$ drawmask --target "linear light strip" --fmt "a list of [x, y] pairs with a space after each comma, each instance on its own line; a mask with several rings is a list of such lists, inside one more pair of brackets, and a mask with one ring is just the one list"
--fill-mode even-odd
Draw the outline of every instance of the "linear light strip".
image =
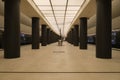
[[35, 5], [38, 9], [39, 11], [48, 23], [50, 24], [50, 23], [46, 17], [45, 17], [43, 13], [35, 3], [34, 0], [32, 0]]
[[60, 30], [60, 29], [58, 25], [57, 20], [55, 14], [53, 7], [51, 0], [49, 0], [52, 10], [54, 18], [55, 19], [58, 30], [59, 32]]
[[[43, 12], [39, 9], [38, 5], [35, 4], [34, 0], [32, 0], [35, 5], [38, 9], [39, 11], [48, 23], [49, 24], [52, 26], [52, 25], [45, 16]], [[55, 30], [51, 27], [50, 26], [51, 30], [53, 30], [54, 32], [58, 33], [55, 31], [54, 31]]]
[[[75, 15], [76, 16], [77, 16], [81, 8], [84, 4], [86, 1], [87, 0], [84, 0], [84, 1]], [[74, 17], [70, 25], [72, 24], [75, 18], [76, 17]]]
[[[72, 20], [70, 25], [72, 25], [73, 22], [75, 18], [78, 14], [81, 8], [84, 4], [86, 1], [87, 0], [84, 0], [82, 4], [77, 12], [74, 17], [73, 20]], [[70, 26], [68, 30], [66, 33], [67, 34], [70, 30]]]
[[[81, 8], [84, 4], [86, 1], [87, 0], [84, 0], [84, 1], [75, 15], [76, 16], [77, 16]], [[70, 25], [72, 25], [73, 21], [74, 21], [75, 17], [74, 17]], [[69, 31], [68, 29], [68, 31], [67, 34]]]
[[[72, 15], [75, 13], [68, 13], [66, 14]], [[56, 13], [57, 15], [60, 14], [65, 14], [63, 13]], [[45, 15], [49, 13], [44, 12]], [[50, 13], [48, 14], [53, 14], [51, 13]]]
[[[81, 5], [67, 5], [70, 7], [79, 7]], [[59, 7], [67, 6], [65, 5], [52, 5], [52, 6], [56, 7], [61, 6]], [[39, 6], [46, 6], [47, 7], [51, 5], [38, 5], [36, 5]]]
[[[73, 16], [66, 16], [70, 18], [73, 17], [75, 16]], [[55, 16], [58, 17], [65, 17], [63, 16]], [[52, 16], [46, 16], [49, 17], [54, 17]]]
[[[52, 9], [55, 11], [65, 11], [63, 10], [56, 10]], [[52, 11], [50, 10], [41, 10], [44, 11]], [[75, 10], [66, 10], [69, 11], [77, 11]]]
[[64, 35], [64, 30], [66, 17], [66, 13], [68, 5], [68, 0], [66, 2], [65, 12], [64, 17], [63, 28], [63, 33]]

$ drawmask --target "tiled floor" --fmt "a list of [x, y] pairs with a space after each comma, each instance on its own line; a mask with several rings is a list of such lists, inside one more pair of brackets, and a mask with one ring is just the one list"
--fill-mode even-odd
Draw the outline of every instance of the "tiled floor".
[[33, 50], [31, 49], [31, 45], [23, 46], [21, 48], [21, 58], [11, 59], [4, 59], [3, 56], [3, 51], [0, 51], [0, 80], [120, 80], [120, 51], [118, 50], [113, 50], [112, 52], [113, 54], [112, 59], [100, 59], [95, 57], [95, 46], [93, 45], [88, 45], [88, 50], [80, 50], [79, 47], [76, 47], [67, 43], [65, 41], [63, 46], [58, 46], [57, 43], [52, 44], [47, 46], [43, 46], [39, 49], [37, 50]]

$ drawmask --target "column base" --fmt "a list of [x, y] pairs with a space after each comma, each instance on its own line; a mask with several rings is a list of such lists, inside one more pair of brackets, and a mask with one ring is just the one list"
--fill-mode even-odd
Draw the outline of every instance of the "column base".
[[4, 56], [5, 59], [9, 59], [20, 58], [20, 54], [19, 56]]

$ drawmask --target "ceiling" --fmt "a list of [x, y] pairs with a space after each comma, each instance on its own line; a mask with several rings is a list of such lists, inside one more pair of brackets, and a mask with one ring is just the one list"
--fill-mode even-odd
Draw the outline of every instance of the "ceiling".
[[35, 5], [32, 5], [30, 1], [32, 0], [21, 0], [21, 6], [20, 4], [21, 12], [31, 18], [34, 17], [39, 17], [40, 19], [40, 23], [43, 24], [50, 24], [48, 23], [47, 22], [43, 17], [41, 13], [37, 10]]
[[[96, 1], [97, 0], [21, 0], [21, 11], [25, 14], [30, 17], [40, 17], [40, 24], [45, 24], [49, 26], [47, 27], [50, 27], [56, 34], [60, 35], [60, 33], [64, 36], [66, 36], [71, 27], [76, 24], [79, 24], [79, 18], [82, 17], [86, 17], [90, 18], [91, 17], [95, 14], [96, 10], [96, 5], [95, 7]], [[91, 9], [92, 7], [92, 11]]]
[[[88, 34], [94, 34], [96, 30], [96, 0], [83, 0], [85, 2], [81, 3], [80, 2], [81, 0], [60, 0], [58, 3], [58, 0], [21, 0], [21, 23], [22, 29], [21, 27], [22, 32], [29, 33], [31, 32], [31, 17], [39, 17], [40, 19], [40, 24], [45, 24], [52, 29], [55, 33], [60, 34], [60, 28], [61, 30], [62, 35], [66, 35], [70, 29], [72, 27], [77, 24], [79, 25], [79, 18], [82, 17], [87, 17], [88, 19]], [[113, 0], [112, 3], [112, 18], [116, 18], [113, 20], [113, 29], [117, 29], [120, 28], [119, 25], [120, 18], [117, 18], [116, 17], [120, 16], [120, 1], [118, 0]], [[2, 16], [3, 16], [4, 8], [3, 4], [0, 0], [0, 12], [1, 18], [0, 16], [1, 24], [2, 24], [4, 20]], [[40, 5], [36, 4], [38, 3], [34, 1], [40, 1]], [[69, 24], [69, 26], [65, 25], [68, 24]], [[83, 4], [85, 5], [82, 5]], [[75, 11], [77, 12], [74, 12]]]
[[37, 7], [43, 15], [52, 26], [51, 27], [55, 32], [64, 36], [64, 33], [66, 33], [66, 29], [64, 29], [65, 27], [70, 28], [70, 25], [77, 13], [81, 7], [85, 2], [87, 0], [33, 0], [33, 2]]
[[87, 0], [86, 3], [86, 5], [82, 5], [85, 7], [81, 8], [84, 10], [79, 11], [79, 12], [76, 16], [76, 17], [73, 22], [71, 26], [77, 24], [81, 23], [79, 21], [80, 16], [81, 17], [87, 17], [89, 20], [95, 13], [96, 15], [96, 0]]

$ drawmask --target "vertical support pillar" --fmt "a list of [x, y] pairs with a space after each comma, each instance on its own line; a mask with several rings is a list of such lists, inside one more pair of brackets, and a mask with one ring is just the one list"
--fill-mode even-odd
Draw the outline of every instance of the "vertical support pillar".
[[111, 48], [111, 5], [112, 1], [110, 0], [97, 0], [97, 20], [96, 35], [96, 57], [99, 58], [106, 58], [104, 59], [109, 58], [111, 58], [112, 54], [110, 53], [112, 53]]
[[70, 44], [70, 33], [69, 31], [67, 38], [68, 36], [68, 41]]
[[87, 18], [85, 17], [81, 17], [80, 20], [80, 49], [87, 49]]
[[72, 33], [72, 45], [74, 45], [74, 28], [71, 29]]
[[79, 44], [79, 25], [75, 25], [74, 28], [74, 46], [78, 46]]
[[49, 39], [50, 34], [50, 30], [51, 29], [47, 28], [47, 44], [49, 44], [49, 41], [50, 37]]
[[72, 28], [70, 31], [70, 42], [72, 45]]
[[4, 58], [16, 58], [20, 57], [20, 0], [5, 0], [4, 3], [5, 1], [5, 6], [4, 15], [5, 19], [4, 17], [5, 21], [4, 19], [5, 24], [4, 27], [5, 25], [4, 30]]
[[74, 27], [72, 32], [73, 36], [73, 44], [75, 47], [75, 42], [76, 34], [75, 36], [76, 31], [75, 33], [75, 29]]
[[50, 34], [49, 39], [50, 37], [50, 43], [49, 44], [53, 43], [52, 42], [52, 31], [50, 29]]
[[39, 49], [40, 36], [39, 35], [39, 18], [37, 17], [32, 17], [32, 49]]
[[47, 30], [46, 25], [42, 25], [42, 41], [41, 45], [44, 46], [48, 45], [47, 44]]

